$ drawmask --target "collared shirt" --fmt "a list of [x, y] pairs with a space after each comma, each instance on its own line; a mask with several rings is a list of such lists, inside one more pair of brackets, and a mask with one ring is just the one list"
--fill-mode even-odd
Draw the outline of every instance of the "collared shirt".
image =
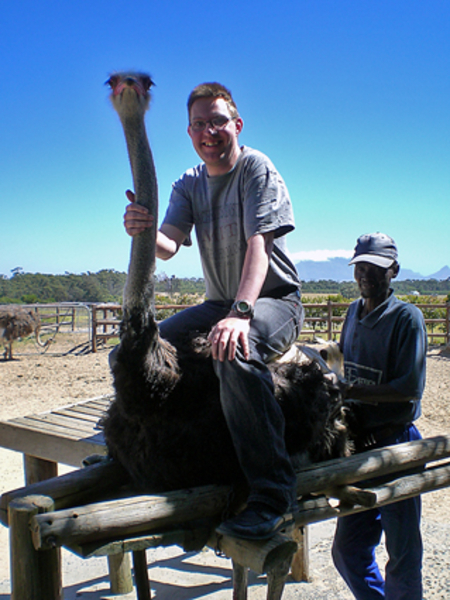
[[420, 401], [425, 386], [426, 368], [427, 334], [422, 312], [415, 306], [397, 299], [391, 290], [390, 296], [379, 306], [361, 319], [364, 300], [360, 299], [350, 305], [341, 336], [340, 346], [344, 356], [344, 366], [346, 379], [351, 383], [370, 385], [389, 384], [395, 390], [413, 399], [406, 402], [380, 403], [375, 405], [355, 401], [359, 417], [365, 429], [369, 430], [388, 425], [405, 424], [413, 421], [421, 415]]

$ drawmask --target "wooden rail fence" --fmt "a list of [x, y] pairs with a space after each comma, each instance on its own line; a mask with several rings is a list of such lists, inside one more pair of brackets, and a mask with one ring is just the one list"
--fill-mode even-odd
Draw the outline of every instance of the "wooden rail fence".
[[[329, 301], [325, 303], [304, 303], [305, 313], [303, 328], [300, 335], [301, 338], [321, 337], [328, 340], [338, 340], [340, 335], [342, 325], [345, 319], [345, 314], [349, 304]], [[109, 339], [118, 337], [121, 309], [121, 304], [94, 304], [91, 306], [92, 312], [92, 352], [96, 352], [99, 345]], [[450, 303], [442, 303], [440, 304], [416, 304], [424, 313], [430, 343], [439, 338], [443, 340], [446, 345], [450, 344]], [[190, 305], [167, 304], [167, 305], [155, 305], [158, 317], [158, 311], [178, 311], [189, 307]], [[433, 311], [438, 308], [445, 311], [445, 318], [427, 318], [427, 310]], [[435, 332], [435, 327], [441, 330]]]

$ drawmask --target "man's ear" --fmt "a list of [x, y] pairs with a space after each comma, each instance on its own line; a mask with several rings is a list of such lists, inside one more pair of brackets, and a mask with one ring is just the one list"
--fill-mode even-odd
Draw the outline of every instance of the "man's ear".
[[392, 271], [392, 278], [396, 278], [398, 276], [400, 269], [400, 265], [396, 262], [390, 267]]

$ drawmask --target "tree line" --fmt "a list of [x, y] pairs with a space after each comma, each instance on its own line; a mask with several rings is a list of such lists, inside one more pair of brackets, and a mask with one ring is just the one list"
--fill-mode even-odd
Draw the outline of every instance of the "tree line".
[[[66, 273], [61, 275], [15, 272], [11, 278], [0, 278], [0, 304], [20, 303], [24, 304], [74, 302], [89, 303], [121, 303], [122, 295], [126, 280], [126, 273], [110, 269], [94, 273], [90, 272], [79, 274]], [[203, 278], [178, 278], [174, 276], [170, 277], [163, 273], [155, 276], [155, 293], [184, 295], [191, 294], [201, 295], [205, 293], [205, 286]]]
[[[120, 303], [126, 279], [126, 273], [110, 269], [106, 269], [95, 273], [90, 272], [79, 274], [66, 273], [62, 275], [27, 273], [15, 269], [12, 278], [0, 277], [0, 304], [20, 303], [24, 304], [69, 302], [94, 303]], [[179, 278], [174, 275], [170, 276], [164, 273], [155, 275], [155, 293], [170, 296], [205, 295], [205, 284], [203, 278]], [[414, 294], [447, 296], [450, 301], [450, 278], [442, 281], [433, 279], [421, 280], [392, 281], [395, 290], [398, 295], [410, 295]], [[302, 282], [303, 293], [335, 295], [349, 301], [360, 296], [356, 282], [339, 282], [331, 280]]]

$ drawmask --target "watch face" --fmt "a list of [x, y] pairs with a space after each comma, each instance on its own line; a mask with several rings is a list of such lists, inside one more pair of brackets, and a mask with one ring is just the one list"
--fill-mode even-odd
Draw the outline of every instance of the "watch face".
[[243, 313], [247, 313], [251, 311], [251, 307], [249, 303], [246, 301], [241, 301], [237, 302], [237, 308], [239, 312]]
[[236, 313], [240, 317], [249, 318], [247, 317], [253, 318], [253, 306], [248, 301], [244, 300], [238, 300], [233, 303], [232, 308]]

